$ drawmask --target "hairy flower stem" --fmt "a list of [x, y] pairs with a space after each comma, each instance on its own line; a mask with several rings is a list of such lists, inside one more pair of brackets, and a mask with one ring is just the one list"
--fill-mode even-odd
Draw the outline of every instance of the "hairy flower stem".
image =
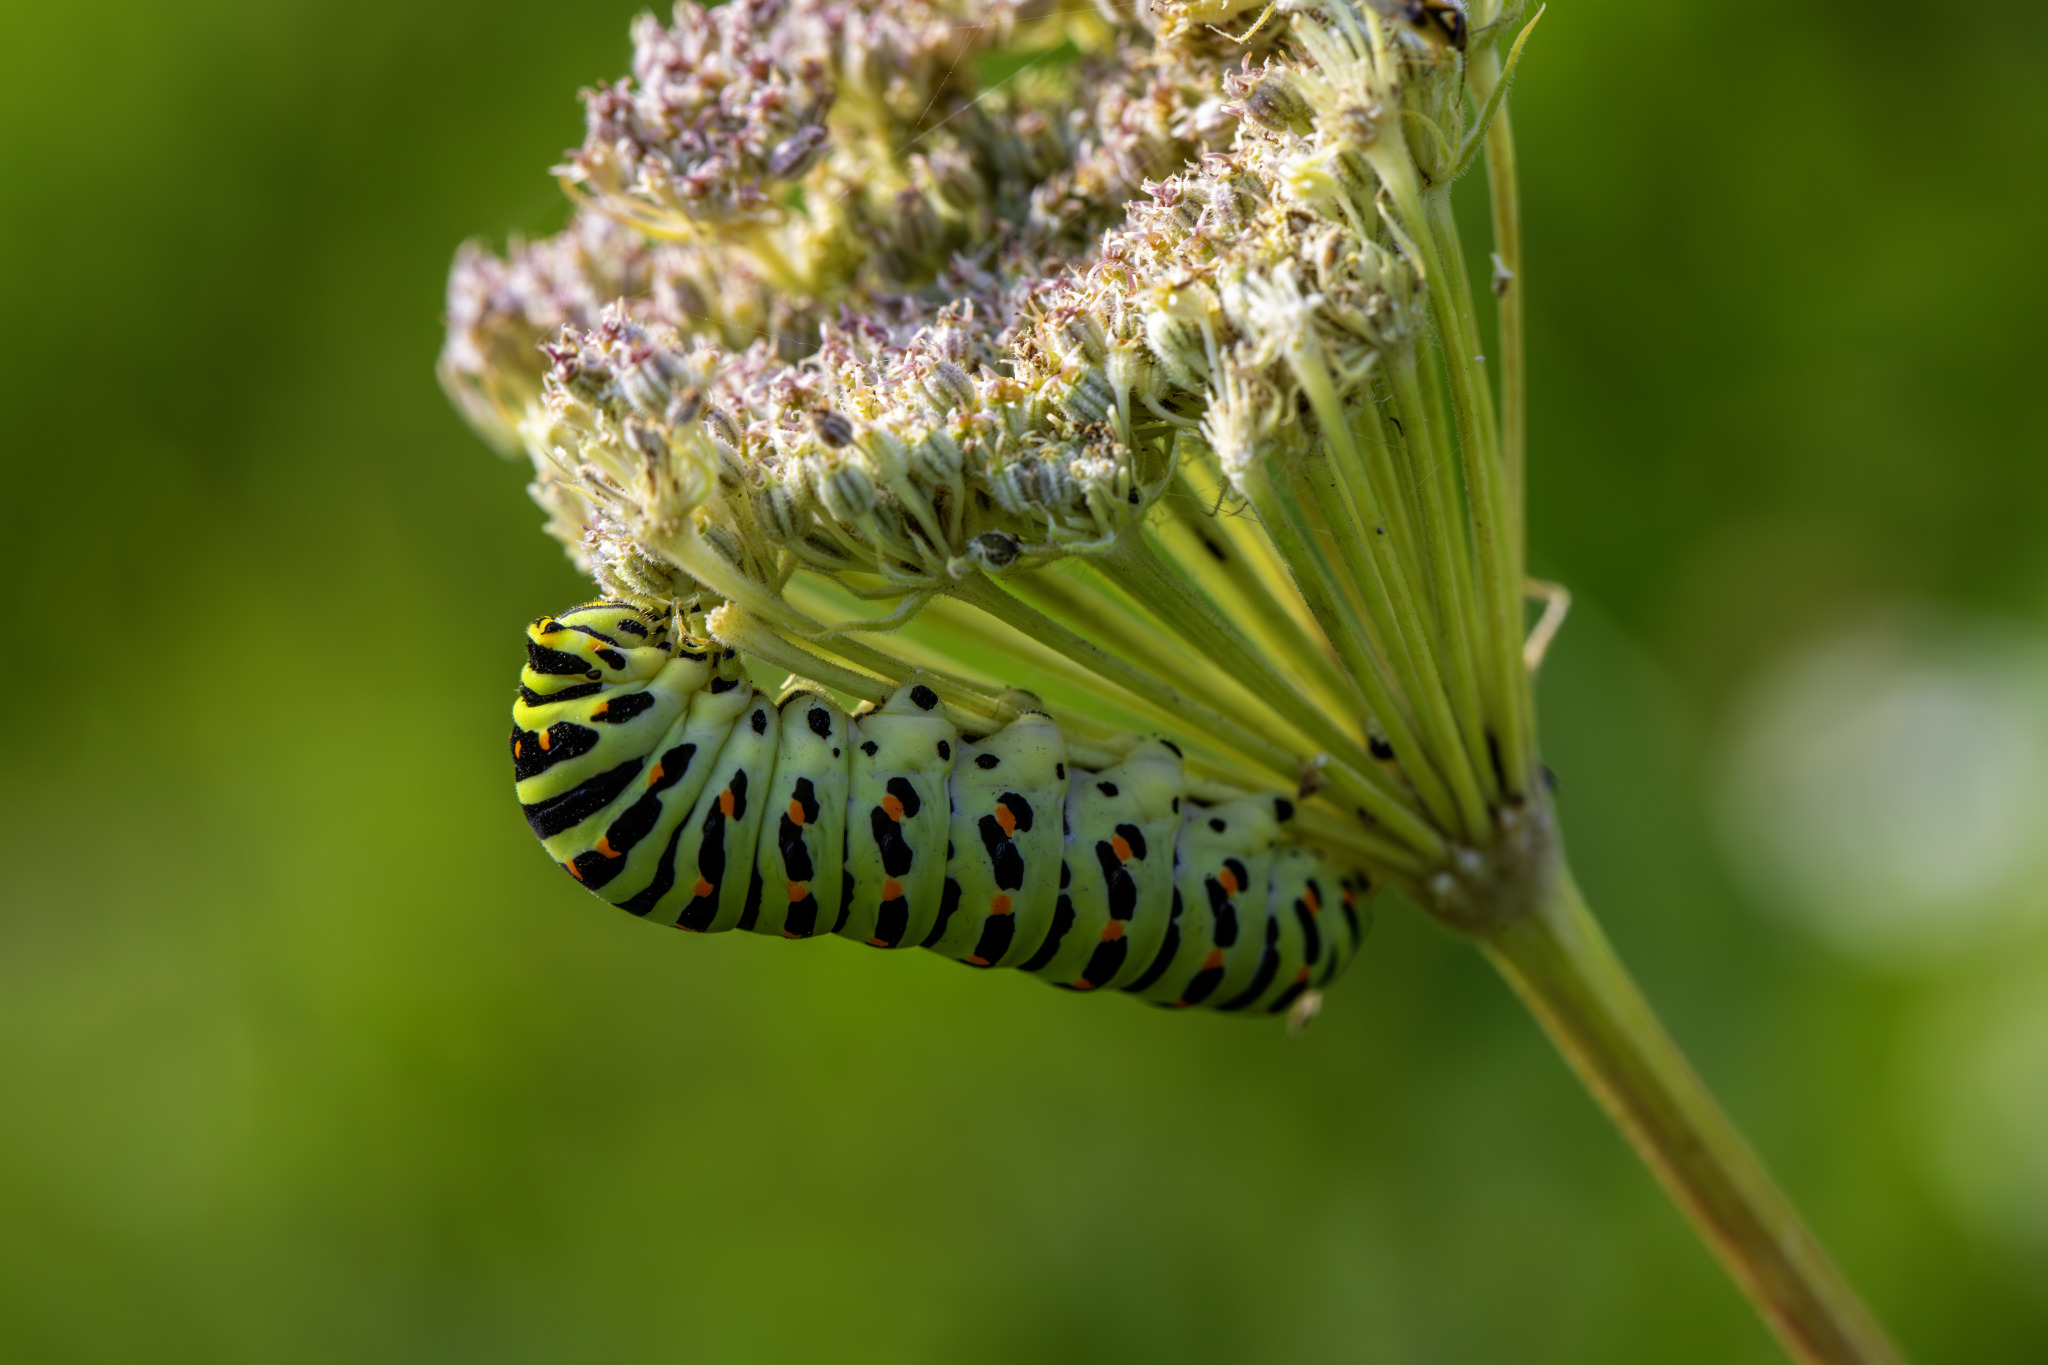
[[1542, 857], [1525, 910], [1478, 938], [1479, 945], [1541, 1022], [1565, 1058], [1652, 1170], [1771, 1326], [1790, 1355], [1805, 1365], [1900, 1365], [1903, 1360], [1674, 1044], [1616, 956], [1560, 858]]

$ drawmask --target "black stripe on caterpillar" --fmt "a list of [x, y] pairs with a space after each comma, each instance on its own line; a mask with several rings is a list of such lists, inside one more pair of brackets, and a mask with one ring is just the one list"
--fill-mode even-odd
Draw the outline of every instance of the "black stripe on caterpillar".
[[594, 603], [532, 623], [510, 739], [518, 794], [528, 821], [552, 857], [589, 890], [634, 915], [700, 933], [737, 929], [798, 939], [832, 933], [884, 948], [923, 947], [976, 967], [1013, 967], [1073, 990], [1119, 989], [1164, 1006], [1275, 1014], [1332, 980], [1353, 958], [1369, 925], [1368, 881], [1283, 833], [1294, 806], [1284, 795], [1260, 794], [1206, 806], [1186, 797], [1180, 751], [1166, 740], [1144, 740], [1117, 765], [1096, 773], [1069, 766], [1061, 730], [1047, 715], [1027, 711], [988, 735], [961, 734], [929, 688], [914, 682], [853, 717], [822, 693], [799, 690], [776, 704], [752, 687], [732, 650], [675, 634], [668, 622], [621, 603]]

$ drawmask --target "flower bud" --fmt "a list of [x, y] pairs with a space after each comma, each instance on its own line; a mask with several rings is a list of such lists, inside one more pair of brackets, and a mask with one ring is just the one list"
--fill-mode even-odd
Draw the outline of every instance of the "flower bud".
[[892, 484], [902, 479], [909, 470], [909, 454], [902, 440], [886, 426], [874, 425], [867, 428], [861, 435], [861, 449], [865, 455], [868, 470], [877, 481], [884, 484]]
[[1290, 133], [1305, 134], [1312, 130], [1314, 123], [1313, 108], [1293, 74], [1284, 67], [1268, 67], [1264, 75], [1243, 98], [1244, 115], [1258, 126], [1276, 134]]
[[757, 520], [769, 538], [779, 543], [789, 543], [797, 540], [809, 529], [811, 522], [811, 508], [807, 490], [776, 481], [755, 494], [754, 504]]
[[737, 539], [723, 526], [713, 523], [702, 528], [703, 538], [713, 551], [732, 565], [739, 566], [744, 563], [744, 553]]
[[1017, 515], [1046, 514], [1066, 509], [1078, 500], [1081, 489], [1062, 464], [1032, 458], [1020, 461], [997, 473], [990, 481], [990, 492], [1004, 509]]
[[656, 424], [636, 414], [629, 414], [622, 426], [622, 435], [627, 446], [650, 462], [662, 460], [669, 455], [669, 446], [663, 430]]
[[668, 603], [682, 601], [697, 595], [699, 588], [695, 581], [671, 563], [651, 556], [630, 541], [607, 540], [588, 545], [587, 551], [591, 573], [606, 596]]
[[899, 546], [908, 539], [904, 518], [894, 503], [877, 498], [867, 515], [867, 519], [874, 532], [886, 543]]
[[972, 409], [976, 403], [976, 395], [971, 379], [962, 367], [950, 360], [940, 360], [928, 373], [925, 379], [925, 387], [935, 400], [939, 401], [942, 409]]
[[663, 422], [672, 429], [684, 427], [696, 419], [703, 406], [702, 392], [696, 385], [689, 385], [682, 390], [669, 404], [663, 415]]
[[715, 406], [706, 406], [701, 413], [704, 429], [716, 441], [737, 452], [745, 449], [740, 431], [731, 418], [722, 408]]
[[926, 485], [950, 485], [960, 478], [964, 465], [962, 451], [945, 430], [935, 430], [910, 451], [909, 466], [911, 476]]
[[681, 362], [665, 348], [651, 348], [622, 369], [618, 377], [619, 390], [635, 409], [650, 416], [659, 416], [665, 411], [675, 390], [686, 377], [687, 372]]
[[767, 169], [771, 176], [780, 179], [792, 179], [802, 175], [818, 158], [831, 139], [824, 126], [812, 125], [801, 129], [775, 145], [768, 156]]
[[1090, 369], [1082, 372], [1067, 390], [1056, 399], [1059, 408], [1075, 421], [1086, 424], [1103, 423], [1115, 409], [1116, 393], [1109, 380], [1099, 371]]
[[876, 490], [872, 480], [865, 471], [854, 465], [845, 464], [821, 478], [818, 487], [818, 496], [829, 514], [841, 521], [856, 521], [872, 512], [876, 505]]
[[1147, 348], [1139, 344], [1121, 344], [1112, 347], [1106, 362], [1106, 381], [1117, 390], [1156, 400], [1161, 389], [1159, 369]]

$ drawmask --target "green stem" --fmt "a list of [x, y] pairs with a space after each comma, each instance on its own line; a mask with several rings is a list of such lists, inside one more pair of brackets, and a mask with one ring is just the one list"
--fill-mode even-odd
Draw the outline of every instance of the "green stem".
[[[1276, 598], [1227, 533], [1204, 523], [1221, 519], [1205, 515], [1182, 471], [1176, 470], [1173, 494], [1162, 500], [1170, 522], [1147, 529], [1157, 538], [1159, 552], [1175, 562], [1185, 573], [1227, 599], [1234, 619], [1248, 624], [1266, 648], [1297, 663], [1310, 674], [1306, 682], [1328, 709], [1342, 715], [1365, 712], [1367, 703], [1355, 684], [1335, 666], [1333, 648], [1319, 636], [1312, 636], [1283, 602]], [[1192, 546], [1175, 546], [1165, 533], [1169, 526], [1177, 527]]]
[[1467, 839], [1483, 844], [1492, 829], [1474, 766], [1475, 755], [1466, 754], [1448, 692], [1444, 686], [1432, 635], [1423, 625], [1410, 584], [1391, 554], [1384, 550], [1377, 507], [1368, 507], [1363, 518], [1327, 460], [1304, 460], [1294, 472], [1334, 535], [1335, 547], [1377, 627], [1404, 692], [1416, 710], [1419, 733], [1426, 741], [1437, 771], [1445, 777]]
[[1207, 735], [1275, 775], [1295, 777], [1300, 764], [1284, 744], [1256, 733], [1253, 729], [1198, 702], [1049, 617], [999, 585], [984, 578], [970, 577], [951, 589], [952, 595], [1065, 657], [1093, 675], [1112, 684], [1195, 733]]
[[1417, 736], [1409, 714], [1391, 690], [1392, 671], [1372, 650], [1367, 629], [1351, 610], [1347, 600], [1331, 593], [1334, 578], [1299, 528], [1305, 523], [1291, 490], [1261, 469], [1248, 475], [1247, 494], [1309, 609], [1366, 695], [1374, 718], [1378, 721], [1406, 777], [1435, 817], [1447, 827], [1455, 817], [1455, 808], [1447, 786]]
[[1167, 567], [1141, 538], [1127, 537], [1116, 549], [1101, 557], [1101, 566], [1136, 590], [1136, 595], [1190, 646], [1204, 650], [1255, 699], [1297, 728], [1335, 761], [1346, 764], [1397, 802], [1407, 799], [1376, 765], [1363, 745], [1339, 728], [1327, 712], [1321, 711], [1244, 638], [1232, 621], [1216, 609], [1186, 578]]
[[[1401, 443], [1422, 501], [1432, 573], [1440, 594], [1439, 618], [1444, 628], [1446, 670], [1452, 691], [1454, 713], [1469, 754], [1485, 754], [1484, 718], [1477, 659], [1472, 638], [1472, 624], [1478, 617], [1464, 528], [1463, 509], [1456, 492], [1454, 462], [1442, 421], [1433, 419], [1424, 404], [1414, 349], [1405, 348], [1390, 358], [1388, 371], [1395, 408], [1409, 417]], [[1480, 776], [1490, 796], [1500, 796], [1491, 764], [1485, 764]], [[1429, 463], [1427, 469], [1415, 467], [1425, 457]]]
[[[952, 589], [954, 596], [1065, 655], [1092, 672], [1178, 720], [1180, 724], [1233, 749], [1270, 772], [1285, 776], [1299, 775], [1300, 759], [1281, 745], [1269, 742], [1239, 721], [1200, 704], [1139, 667], [1067, 629], [987, 579], [972, 576]], [[1403, 842], [1430, 857], [1441, 858], [1447, 853], [1442, 839], [1428, 823], [1397, 800], [1349, 771], [1339, 768], [1327, 773], [1333, 788], [1366, 810], [1370, 817]]]
[[[1503, 103], [1486, 132], [1485, 141], [1495, 257], [1502, 274], [1494, 280], [1501, 401], [1501, 453], [1512, 528], [1515, 534], [1514, 561], [1524, 562], [1521, 539], [1526, 503], [1526, 353], [1525, 349], [1523, 263], [1516, 155], [1509, 110]], [[1471, 73], [1474, 90], [1483, 102], [1503, 79], [1498, 47], [1489, 47], [1474, 59]]]
[[[1095, 562], [1070, 562], [1035, 571], [1008, 575], [1003, 586], [1038, 610], [1096, 640], [1118, 641], [1122, 651], [1150, 659], [1160, 671], [1211, 697], [1228, 694], [1235, 685], [1229, 674], [1212, 659], [1197, 656], [1185, 647], [1178, 636], [1147, 615], [1120, 584], [1100, 573]], [[1236, 712], [1248, 708], [1226, 703], [1220, 708]]]
[[1514, 525], [1507, 494], [1491, 394], [1478, 344], [1476, 324], [1448, 187], [1438, 187], [1420, 200], [1426, 219], [1415, 230], [1430, 260], [1432, 283], [1429, 293], [1438, 328], [1468, 489], [1467, 499], [1480, 567], [1479, 590], [1490, 620], [1497, 694], [1505, 711], [1495, 719], [1506, 783], [1511, 794], [1527, 792], [1533, 743], [1533, 722], [1522, 703], [1527, 691], [1512, 642], [1520, 640], [1522, 571], [1518, 558], [1519, 533]]
[[[1395, 541], [1396, 555], [1416, 588], [1417, 605], [1427, 627], [1441, 630], [1443, 597], [1434, 576], [1434, 567], [1423, 551], [1422, 515], [1411, 484], [1399, 477], [1387, 439], [1377, 395], [1368, 389], [1363, 401], [1352, 410], [1352, 443], [1363, 455], [1362, 463], [1343, 462], [1339, 467], [1340, 476], [1355, 487], [1362, 481], [1371, 489], [1371, 500], [1377, 502]], [[1361, 506], [1368, 500], [1361, 492], [1354, 491], [1350, 500]]]
[[1550, 862], [1524, 912], [1481, 936], [1480, 946], [1534, 1013], [1565, 1057], [1776, 1333], [1789, 1354], [1803, 1365], [1901, 1365], [1904, 1361], [1676, 1047], [1628, 975], [1561, 862]]

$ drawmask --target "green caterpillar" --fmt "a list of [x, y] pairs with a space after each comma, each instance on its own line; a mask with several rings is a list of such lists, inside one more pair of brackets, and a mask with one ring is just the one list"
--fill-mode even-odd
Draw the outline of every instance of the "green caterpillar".
[[920, 946], [977, 967], [1014, 967], [1073, 990], [1120, 989], [1161, 1005], [1276, 1014], [1329, 981], [1354, 957], [1369, 923], [1366, 879], [1281, 836], [1293, 803], [1269, 793], [1208, 806], [1186, 800], [1179, 749], [1148, 739], [1114, 767], [1094, 773], [1068, 767], [1061, 730], [1048, 716], [1028, 711], [988, 735], [962, 735], [926, 686], [913, 683], [853, 717], [822, 693], [797, 690], [776, 704], [751, 686], [732, 650], [677, 634], [667, 620], [620, 603], [597, 602], [531, 623], [511, 741], [518, 795], [528, 821], [552, 857], [589, 890], [632, 914], [700, 933], [738, 929], [799, 939], [829, 932], [884, 948]]

